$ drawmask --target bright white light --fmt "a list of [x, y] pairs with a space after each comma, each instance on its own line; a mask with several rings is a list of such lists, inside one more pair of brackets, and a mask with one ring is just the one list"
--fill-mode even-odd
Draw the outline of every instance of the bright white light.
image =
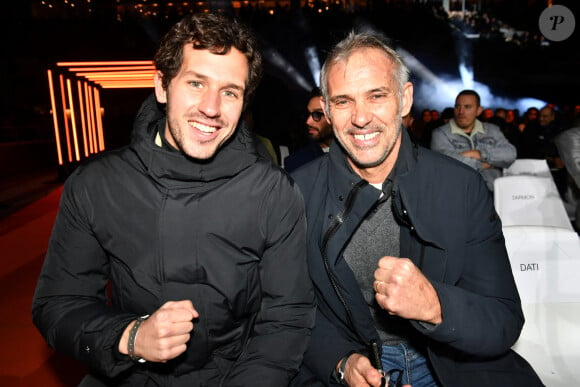
[[474, 77], [473, 70], [472, 68], [468, 68], [464, 63], [460, 63], [459, 70], [462, 81], [465, 89], [473, 89], [474, 87]]
[[542, 108], [547, 102], [533, 98], [525, 98], [511, 99], [494, 95], [488, 86], [474, 80], [473, 71], [463, 64], [460, 65], [460, 70], [461, 78], [454, 77], [449, 75], [437, 75], [432, 72], [414, 56], [403, 49], [398, 49], [397, 51], [413, 74], [419, 77], [420, 81], [414, 85], [414, 105], [422, 109], [434, 109], [441, 111], [447, 107], [453, 107], [457, 94], [464, 89], [472, 89], [478, 92], [481, 98], [482, 107], [495, 109], [501, 107], [507, 109], [519, 109], [521, 114], [530, 107]]
[[305, 53], [305, 57], [308, 64], [316, 86], [320, 86], [320, 71], [321, 67], [320, 63], [315, 47], [310, 46], [306, 48]]
[[275, 66], [281, 70], [301, 87], [305, 89], [306, 91], [310, 91], [313, 85], [305, 79], [299, 72], [299, 71], [290, 64], [279, 52], [271, 48], [269, 48], [264, 50], [263, 54], [265, 59]]
[[[441, 76], [437, 84], [427, 81], [423, 81], [414, 87], [414, 96], [415, 104], [424, 108], [435, 109], [441, 111], [447, 107], [453, 107], [457, 94], [466, 88], [463, 82], [460, 78], [454, 78], [450, 76]], [[485, 108], [493, 108], [518, 109], [521, 115], [530, 107], [542, 108], [547, 102], [534, 98], [520, 98], [514, 99], [496, 95], [490, 90], [489, 86], [476, 81], [474, 81], [471, 89], [477, 91], [481, 98], [481, 105]], [[444, 90], [438, 85], [445, 84]]]
[[423, 81], [420, 85], [415, 85], [414, 92], [414, 96], [415, 104], [420, 106], [431, 107], [441, 110], [438, 106], [448, 106], [445, 101], [453, 100], [458, 92], [456, 85], [448, 83], [435, 74], [424, 65], [414, 56], [405, 50], [400, 48], [397, 51], [413, 74], [418, 75]]

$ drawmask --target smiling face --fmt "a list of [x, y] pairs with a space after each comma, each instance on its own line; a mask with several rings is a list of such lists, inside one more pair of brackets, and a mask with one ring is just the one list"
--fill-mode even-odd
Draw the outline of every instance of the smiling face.
[[167, 104], [167, 121], [164, 134], [167, 141], [173, 146], [190, 157], [203, 160], [213, 157], [216, 152], [234, 133], [243, 108], [245, 87], [248, 76], [248, 62], [245, 56], [234, 47], [225, 55], [214, 54], [207, 50], [195, 50], [190, 43], [183, 47], [183, 60], [180, 70], [170, 82], [166, 90], [162, 87], [162, 74], [158, 71], [155, 77], [155, 91], [158, 102]]
[[353, 52], [347, 59], [336, 62], [329, 68], [327, 79], [329, 119], [332, 123], [335, 135], [347, 154], [352, 168], [362, 177], [372, 183], [380, 183], [385, 180], [397, 160], [400, 139], [402, 116], [407, 114], [411, 109], [413, 88], [410, 82], [405, 83], [400, 98], [397, 84], [394, 78], [395, 66], [387, 54], [376, 48], [365, 48]]

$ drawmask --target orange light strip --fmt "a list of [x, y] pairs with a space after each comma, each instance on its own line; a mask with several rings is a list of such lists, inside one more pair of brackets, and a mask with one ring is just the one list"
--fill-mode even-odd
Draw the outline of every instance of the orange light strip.
[[91, 113], [90, 106], [90, 102], [89, 89], [90, 85], [86, 82], [84, 84], [84, 89], [86, 110], [87, 124], [87, 141], [89, 148], [89, 154], [91, 154], [95, 153], [93, 149], [93, 144], [91, 139], [92, 127]]
[[77, 79], [77, 89], [78, 93], [79, 103], [80, 104], [79, 109], [81, 116], [81, 123], [83, 143], [84, 156], [87, 157], [89, 156], [88, 151], [88, 145], [86, 139], [86, 127], [85, 112], [84, 101], [83, 88], [82, 84], [85, 83]]
[[93, 90], [93, 86], [89, 86], [88, 90], [89, 102], [89, 110], [91, 114], [91, 125], [90, 140], [92, 144], [93, 152], [94, 153], [98, 153], [98, 150], [96, 138], [96, 130], [95, 114], [96, 114], [94, 106]]
[[97, 129], [99, 149], [101, 152], [105, 150], [104, 135], [103, 130], [102, 119], [100, 99], [100, 94], [98, 89], [94, 87], [95, 101], [95, 109], [97, 125]]
[[148, 77], [153, 77], [156, 73], [153, 71], [124, 71], [120, 72], [79, 72], [75, 74], [78, 76], [90, 78], [125, 78]]
[[100, 85], [103, 89], [124, 88], [153, 88], [154, 86], [153, 82], [143, 83], [120, 82], [119, 82], [115, 82], [117, 83], [101, 83]]
[[57, 62], [57, 66], [63, 67], [78, 66], [120, 66], [143, 65], [154, 65], [154, 62], [150, 60], [144, 61], [104, 61], [82, 62]]
[[68, 69], [69, 71], [74, 72], [86, 72], [107, 71], [111, 70], [120, 71], [143, 70], [155, 70], [155, 65], [149, 65], [147, 66], [117, 66], [95, 67], [73, 67]]
[[52, 70], [47, 71], [48, 75], [49, 87], [51, 103], [53, 122], [54, 126], [55, 138], [57, 150], [57, 156], [59, 165], [63, 165], [62, 151], [60, 142], [60, 138], [56, 106], [54, 88], [53, 80], [52, 75]]
[[[92, 82], [96, 83], [102, 86], [107, 81], [111, 79], [119, 79], [128, 81], [139, 80], [139, 85], [129, 85], [123, 86], [124, 88], [141, 87], [153, 87], [152, 83], [145, 84], [144, 82], [149, 82], [150, 78], [154, 78], [155, 68], [153, 61], [101, 61], [97, 62], [58, 62], [57, 65], [62, 67], [71, 66], [68, 71], [75, 73], [76, 76], [85, 78]], [[115, 85], [116, 88], [122, 88], [119, 85]], [[114, 86], [108, 85], [108, 89]]]
[[59, 75], [61, 93], [63, 112], [65, 127], [66, 140], [68, 155], [68, 161], [72, 163], [72, 154], [70, 140], [68, 120], [67, 113], [66, 96], [66, 92], [64, 84], [64, 75]]
[[[59, 75], [60, 83], [60, 97], [62, 101], [62, 113], [64, 117], [64, 123], [63, 128], [59, 128], [59, 119], [56, 102], [57, 95], [52, 71], [48, 69], [49, 85], [58, 158], [59, 165], [64, 165], [65, 156], [69, 162], [73, 162], [73, 157], [80, 162], [82, 150], [85, 158], [92, 154], [105, 150], [104, 131], [101, 110], [100, 89], [153, 88], [156, 69], [153, 60], [143, 61], [101, 61], [81, 62], [77, 61], [65, 62], [57, 62], [56, 66], [68, 68]], [[72, 81], [77, 78], [78, 112], [72, 88]], [[61, 139], [63, 129], [64, 131], [66, 142], [66, 151]], [[82, 145], [81, 140], [77, 137], [82, 135]], [[65, 150], [68, 156], [64, 155]]]
[[71, 80], [67, 78], [66, 82], [69, 101], [69, 108], [71, 120], [74, 147], [76, 160], [80, 162], [80, 156], [78, 144], [75, 113], [73, 100], [73, 96], [71, 84]]

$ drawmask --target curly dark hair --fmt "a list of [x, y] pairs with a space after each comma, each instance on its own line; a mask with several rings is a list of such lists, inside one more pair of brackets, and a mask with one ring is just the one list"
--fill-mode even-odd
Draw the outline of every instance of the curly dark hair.
[[161, 40], [154, 58], [155, 66], [162, 74], [162, 85], [166, 89], [171, 81], [179, 72], [183, 59], [183, 49], [186, 44], [192, 44], [194, 49], [206, 49], [216, 55], [225, 55], [233, 47], [246, 56], [249, 64], [249, 75], [246, 83], [244, 103], [246, 106], [258, 85], [262, 75], [262, 58], [258, 48], [257, 41], [251, 30], [234, 19], [230, 19], [226, 16], [208, 13], [187, 15], [170, 29]]

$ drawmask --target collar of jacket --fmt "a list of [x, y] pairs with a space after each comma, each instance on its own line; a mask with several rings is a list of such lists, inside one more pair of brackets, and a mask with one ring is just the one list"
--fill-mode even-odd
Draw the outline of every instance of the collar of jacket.
[[472, 137], [478, 134], [479, 133], [485, 134], [485, 131], [484, 126], [480, 120], [476, 119], [474, 125], [474, 127], [470, 133], [468, 134], [457, 125], [454, 119], [449, 120], [449, 124], [451, 128], [451, 133], [454, 134], [470, 137]]
[[[429, 232], [430, 228], [426, 226], [417, 212], [421, 205], [426, 205], [421, 198], [423, 194], [421, 190], [426, 186], [426, 182], [418, 181], [424, 178], [429, 180], [429, 176], [421, 177], [417, 173], [420, 152], [417, 144], [413, 143], [407, 131], [403, 129], [401, 133], [402, 138], [401, 145], [395, 166], [394, 179], [391, 193], [395, 215], [400, 222], [418, 235], [424, 240], [433, 243], [436, 238]], [[347, 155], [337, 141], [333, 141], [330, 151], [330, 164], [328, 173], [329, 189], [329, 194], [335, 197], [334, 203], [341, 198], [346, 198], [351, 189], [362, 179], [352, 169], [347, 161]], [[348, 234], [358, 225], [358, 221], [364, 218], [377, 199], [376, 189], [368, 185], [358, 191], [357, 204], [354, 208], [350, 218], [357, 223], [343, 228], [342, 232]], [[335, 213], [339, 212], [339, 207], [328, 209]]]
[[402, 142], [399, 155], [397, 174], [395, 178], [392, 191], [393, 203], [395, 214], [399, 221], [409, 228], [420, 239], [434, 245], [438, 246], [437, 239], [434, 233], [434, 229], [426, 224], [426, 220], [428, 216], [424, 211], [435, 204], [430, 200], [429, 193], [429, 187], [435, 183], [429, 170], [424, 167], [431, 162], [425, 160], [431, 151], [420, 147], [412, 141], [407, 132], [403, 131]]
[[[335, 234], [332, 238], [339, 241], [346, 242], [359, 225], [361, 220], [365, 218], [370, 210], [379, 200], [379, 192], [372, 186], [368, 184], [364, 185], [359, 184], [363, 179], [353, 171], [347, 160], [347, 154], [336, 140], [331, 145], [329, 155], [330, 159], [327, 178], [328, 184], [327, 200], [325, 209], [326, 213], [334, 215], [325, 220], [324, 230], [328, 230], [331, 226], [336, 229]], [[406, 131], [401, 129], [402, 141], [394, 172], [390, 176], [406, 175], [416, 160], [416, 147], [411, 141]], [[342, 248], [342, 244], [331, 243], [327, 254], [331, 263], [336, 261]], [[404, 214], [400, 205], [395, 205], [396, 213]], [[340, 226], [336, 228], [337, 214], [341, 214]], [[393, 203], [399, 196], [393, 195]], [[397, 193], [393, 185], [393, 194]]]
[[[329, 190], [339, 196], [345, 197], [348, 193], [362, 178], [353, 171], [347, 160], [347, 155], [338, 141], [333, 141], [330, 147], [329, 155], [330, 159], [329, 178]], [[413, 169], [417, 159], [417, 145], [413, 143], [404, 127], [401, 131], [402, 140], [394, 170], [388, 177], [393, 178], [397, 176], [406, 174]]]
[[159, 106], [154, 95], [150, 95], [143, 103], [137, 115], [133, 129], [131, 141], [131, 147], [135, 150], [149, 175], [163, 186], [175, 188], [183, 186], [198, 185], [202, 183], [223, 181], [236, 175], [256, 162], [258, 157], [254, 141], [247, 126], [241, 119], [233, 136], [216, 152], [215, 156], [208, 160], [198, 160], [188, 157], [182, 153], [169, 150], [155, 145], [155, 138], [158, 132], [165, 128], [165, 115]]

